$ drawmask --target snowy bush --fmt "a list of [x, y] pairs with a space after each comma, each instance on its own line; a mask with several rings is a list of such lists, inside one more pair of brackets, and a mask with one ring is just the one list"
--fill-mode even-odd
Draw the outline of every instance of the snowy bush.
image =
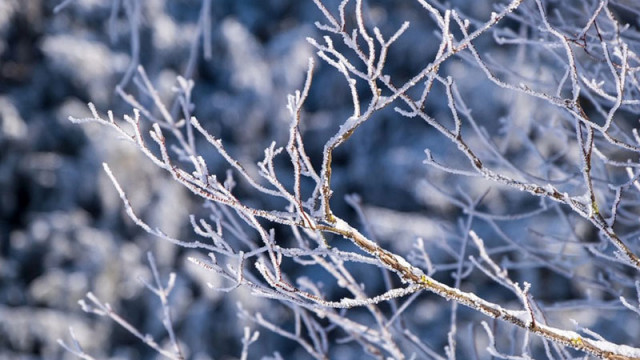
[[[146, 165], [129, 164], [119, 171], [104, 163], [104, 170], [120, 198], [127, 216], [144, 232], [174, 248], [159, 270], [151, 252], [148, 256], [151, 271], [139, 269], [148, 292], [160, 298], [157, 323], [142, 329], [91, 291], [81, 303], [85, 311], [106, 316], [161, 355], [173, 359], [214, 356], [311, 358], [480, 359], [574, 358], [639, 359], [640, 307], [640, 136], [637, 131], [640, 108], [640, 7], [632, 1], [561, 1], [557, 0], [471, 1], [336, 1], [243, 3], [204, 1], [189, 11], [198, 11], [197, 22], [178, 25], [163, 11], [186, 4], [114, 0], [107, 33], [113, 38], [129, 36], [129, 62], [100, 65], [121, 75], [115, 91], [132, 110], [118, 114], [90, 103], [88, 116], [72, 115], [73, 123], [98, 123], [112, 130], [105, 148], [121, 137], [145, 157]], [[156, 192], [127, 185], [140, 167], [153, 164], [168, 176]], [[45, 43], [45, 50], [61, 55], [63, 66], [86, 63], [65, 52], [67, 36]], [[156, 218], [142, 213], [136, 198], [171, 198]], [[172, 296], [171, 291], [182, 276], [200, 278], [198, 294]], [[96, 67], [79, 78], [99, 100], [106, 94], [91, 80], [104, 70]], [[92, 354], [73, 335], [62, 342], [69, 352], [88, 359]], [[213, 339], [231, 338], [229, 348], [208, 353], [203, 334]], [[226, 318], [206, 318], [206, 307], [225, 306]], [[98, 47], [89, 58], [98, 63], [109, 50]], [[70, 12], [76, 5], [66, 2], [57, 10]], [[282, 20], [265, 21], [266, 14], [280, 14]], [[172, 265], [180, 271], [164, 276]]]

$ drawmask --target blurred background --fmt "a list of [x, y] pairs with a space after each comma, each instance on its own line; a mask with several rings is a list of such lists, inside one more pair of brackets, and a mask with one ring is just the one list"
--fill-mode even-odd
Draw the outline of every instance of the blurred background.
[[[119, 140], [115, 132], [95, 124], [73, 125], [67, 118], [90, 116], [86, 104], [91, 101], [102, 115], [111, 108], [118, 119], [132, 111], [115, 92], [117, 86], [136, 94], [130, 70], [141, 64], [165, 101], [173, 102], [177, 75], [194, 78], [194, 114], [209, 131], [223, 140], [230, 154], [249, 167], [263, 158], [263, 150], [273, 141], [286, 145], [289, 120], [285, 97], [303, 85], [309, 57], [316, 56], [305, 38], [322, 36], [313, 24], [323, 17], [312, 1], [277, 0], [261, 1], [212, 0], [208, 10], [207, 36], [198, 36], [203, 0], [79, 0], [62, 2], [57, 0], [0, 0], [0, 359], [49, 359], [74, 358], [57, 344], [59, 338], [68, 343], [71, 326], [87, 353], [99, 358], [123, 359], [154, 358], [158, 355], [112, 321], [82, 312], [77, 303], [90, 290], [143, 332], [165, 343], [159, 300], [143, 287], [138, 278], [151, 279], [146, 253], [152, 251], [165, 282], [170, 271], [177, 273], [177, 284], [170, 299], [175, 316], [176, 333], [190, 359], [238, 359], [244, 325], [261, 331], [260, 340], [251, 347], [251, 358], [278, 353], [285, 358], [308, 358], [308, 354], [292, 342], [238, 317], [239, 302], [246, 311], [268, 313], [273, 321], [290, 327], [292, 315], [273, 301], [257, 298], [241, 287], [227, 295], [210, 290], [205, 283], [226, 286], [221, 280], [186, 261], [188, 256], [204, 256], [155, 239], [140, 230], [124, 213], [122, 203], [101, 167], [107, 161], [140, 217], [174, 237], [192, 239], [188, 215], [203, 211], [200, 202], [145, 159], [132, 144]], [[491, 191], [484, 180], [453, 178], [422, 164], [427, 146], [439, 160], [454, 148], [420, 119], [399, 118], [390, 107], [369, 120], [334, 156], [333, 211], [357, 225], [360, 219], [344, 199], [347, 194], [358, 194], [377, 241], [396, 252], [408, 253], [417, 237], [424, 238], [438, 264], [443, 264], [440, 280], [452, 283], [455, 255], [465, 230], [463, 210], [451, 203], [451, 196], [487, 197], [483, 210], [499, 213], [525, 212], [538, 206], [539, 199], [512, 192]], [[406, 20], [412, 27], [394, 45], [385, 69], [399, 84], [427, 65], [440, 43], [432, 34], [435, 28], [417, 1], [366, 1], [366, 19], [390, 35]], [[442, 70], [464, 80], [468, 104], [491, 133], [506, 137], [512, 158], [527, 164], [527, 145], [519, 139], [519, 132], [497, 131], [507, 117], [524, 129], [537, 120], [521, 114], [532, 114], [548, 120], [550, 111], [536, 107], [536, 102], [495, 91], [481, 72], [456, 59]], [[315, 163], [321, 158], [324, 143], [352, 113], [349, 91], [341, 75], [316, 59], [314, 82], [301, 124], [307, 151]], [[439, 351], [446, 345], [450, 304], [433, 296], [421, 295], [410, 318], [422, 338]], [[555, 301], [580, 297], [584, 290], [566, 278], [542, 269], [521, 276], [534, 282], [533, 294]], [[498, 229], [506, 234], [520, 234], [527, 224], [561, 236], [571, 232], [587, 239], [596, 235], [571, 217], [569, 228], [554, 212]], [[624, 342], [640, 331], [636, 323], [623, 330], [615, 326], [617, 316], [600, 325], [589, 311], [570, 315]], [[486, 278], [477, 277], [467, 289], [494, 300], [503, 299], [505, 291]], [[459, 1], [453, 3], [467, 15], [486, 20], [493, 10], [491, 2]], [[430, 95], [428, 113], [439, 118], [451, 117], [443, 88], [438, 87]], [[212, 172], [224, 176], [225, 163], [204, 141], [199, 144]], [[277, 208], [282, 203], [259, 196], [239, 184], [238, 196], [267, 208]], [[549, 149], [557, 148], [566, 136], [539, 132], [533, 135]], [[337, 344], [332, 355], [336, 358], [354, 358], [361, 350], [352, 344]], [[353, 271], [379, 290], [382, 281], [362, 268]], [[127, 11], [138, 11], [139, 37], [133, 36]], [[495, 50], [496, 59], [509, 61], [516, 50]], [[466, 325], [477, 315], [460, 309], [459, 322]], [[536, 68], [521, 68], [523, 73], [544, 80]], [[480, 38], [477, 45], [482, 49], [491, 48], [492, 40]], [[451, 167], [465, 163], [454, 156], [446, 160]], [[340, 1], [326, 0], [325, 5], [334, 12]], [[446, 186], [450, 193], [440, 193], [434, 183]], [[289, 172], [290, 164], [283, 160], [280, 171]], [[480, 229], [497, 232], [485, 223]]]

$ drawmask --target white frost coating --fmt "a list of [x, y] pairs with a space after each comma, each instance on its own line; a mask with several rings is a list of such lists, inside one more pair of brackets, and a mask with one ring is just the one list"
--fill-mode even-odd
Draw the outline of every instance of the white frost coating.
[[406, 288], [398, 288], [392, 289], [380, 295], [370, 298], [359, 299], [347, 298], [343, 298], [338, 302], [328, 302], [324, 305], [328, 306], [340, 308], [350, 308], [358, 306], [362, 306], [371, 304], [375, 304], [404, 296], [417, 291], [422, 287], [413, 285]]
[[355, 229], [354, 229], [347, 223], [341, 219], [336, 217], [335, 220], [334, 228], [341, 231], [348, 232], [353, 232], [361, 236], [363, 236]]
[[571, 339], [577, 338], [581, 338], [583, 337], [579, 334], [573, 331], [567, 330], [563, 330], [549, 327], [543, 324], [538, 324], [537, 326], [545, 330], [560, 336], [563, 337]]
[[[336, 221], [334, 225], [335, 228], [341, 231], [349, 233], [354, 233], [358, 237], [370, 243], [372, 247], [377, 247], [377, 245], [365, 237], [355, 229], [341, 219], [336, 217]], [[405, 269], [409, 269], [414, 276], [421, 277], [425, 275], [423, 271], [413, 266], [402, 257], [396, 254], [392, 254], [392, 255], [401, 267]], [[403, 283], [407, 283], [402, 273], [396, 270], [398, 269], [392, 269], [400, 275], [400, 279]]]
[[603, 340], [595, 340], [587, 338], [573, 331], [565, 330], [561, 330], [556, 328], [552, 328], [542, 324], [537, 324], [537, 326], [547, 331], [562, 337], [570, 339], [580, 339], [602, 350], [625, 356], [632, 358], [640, 358], [640, 349], [625, 345], [619, 345]]
[[590, 343], [603, 350], [612, 352], [613, 353], [621, 355], [632, 358], [640, 358], [640, 349], [636, 348], [626, 345], [620, 345], [611, 343], [611, 342], [599, 340], [589, 340], [589, 344]]
[[530, 316], [528, 312], [523, 310], [505, 310], [505, 312], [506, 312], [513, 316], [517, 318], [521, 321], [526, 324], [530, 322], [531, 320]]
[[340, 304], [346, 308], [350, 308], [363, 305], [363, 301], [354, 299], [347, 298], [343, 298], [342, 300], [341, 298]]
[[423, 271], [413, 266], [409, 263], [402, 257], [394, 254], [394, 256], [398, 263], [404, 268], [411, 269], [412, 273], [417, 276], [421, 277], [425, 275]]

